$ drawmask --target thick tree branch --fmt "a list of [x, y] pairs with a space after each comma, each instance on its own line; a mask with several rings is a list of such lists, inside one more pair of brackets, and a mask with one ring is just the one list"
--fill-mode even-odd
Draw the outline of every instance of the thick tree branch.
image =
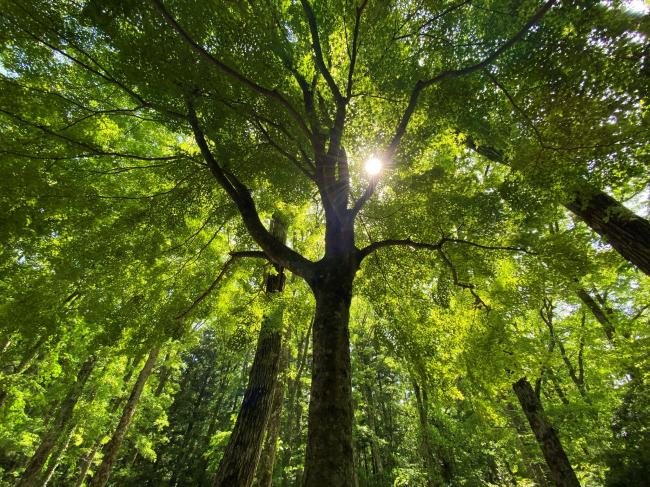
[[348, 100], [352, 97], [353, 79], [357, 59], [359, 43], [359, 32], [362, 14], [367, 5], [368, 0], [362, 0], [361, 4], [356, 9], [356, 14], [353, 32], [352, 45], [350, 59], [350, 67], [349, 65], [346, 93], [346, 99]]
[[251, 90], [272, 100], [284, 107], [291, 117], [295, 120], [299, 127], [307, 136], [311, 138], [311, 134], [305, 122], [300, 114], [287, 99], [277, 90], [264, 87], [249, 79], [239, 72], [227, 65], [211, 54], [194, 40], [189, 34], [166, 9], [161, 0], [152, 0], [155, 7], [164, 19], [166, 23], [172, 27], [189, 47], [196, 53], [215, 66], [224, 74], [239, 83], [245, 86]]
[[378, 242], [374, 242], [363, 248], [358, 251], [359, 261], [362, 260], [373, 252], [384, 247], [395, 246], [405, 246], [414, 249], [437, 250], [441, 248], [445, 240], [443, 239], [437, 243], [433, 244], [429, 243], [417, 242], [410, 239], [386, 239]]
[[323, 76], [335, 99], [337, 105], [345, 104], [345, 99], [327, 67], [325, 64], [320, 40], [318, 30], [318, 26], [314, 12], [308, 0], [300, 0], [306, 16], [310, 31], [312, 40], [312, 46], [314, 53], [315, 61], [318, 69]]
[[231, 266], [236, 260], [244, 258], [258, 258], [269, 259], [263, 251], [239, 251], [237, 252], [231, 252], [228, 260], [224, 264], [218, 276], [203, 293], [196, 298], [189, 307], [177, 316], [174, 318], [177, 320], [182, 320], [194, 310], [202, 301], [206, 299], [221, 281]]
[[415, 110], [421, 93], [424, 89], [432, 85], [447, 79], [455, 78], [467, 75], [482, 69], [490, 65], [501, 55], [522, 39], [525, 35], [534, 25], [538, 23], [541, 19], [558, 0], [548, 0], [526, 23], [518, 32], [490, 54], [480, 61], [460, 69], [443, 71], [428, 80], [421, 80], [417, 82], [411, 93], [407, 107], [399, 123], [394, 135], [385, 153], [386, 160], [391, 160], [395, 153], [404, 134]]
[[237, 207], [245, 225], [251, 236], [272, 261], [307, 279], [311, 277], [313, 263], [274, 238], [261, 222], [249, 189], [235, 177], [223, 169], [217, 162], [210, 150], [192, 104], [188, 102], [190, 123], [198, 146], [211, 172], [233, 201]]
[[405, 246], [414, 249], [439, 250], [448, 243], [462, 244], [488, 250], [499, 250], [519, 252], [530, 254], [534, 254], [534, 252], [523, 248], [511, 246], [494, 246], [481, 244], [467, 240], [447, 237], [443, 237], [436, 243], [427, 243], [417, 242], [410, 239], [388, 239], [372, 243], [364, 248], [359, 250], [359, 257], [360, 261], [371, 253], [382, 248], [392, 246]]
[[357, 200], [353, 205], [351, 212], [353, 219], [359, 212], [365, 204], [372, 196], [376, 188], [378, 181], [378, 177], [372, 177], [369, 182], [363, 193]]

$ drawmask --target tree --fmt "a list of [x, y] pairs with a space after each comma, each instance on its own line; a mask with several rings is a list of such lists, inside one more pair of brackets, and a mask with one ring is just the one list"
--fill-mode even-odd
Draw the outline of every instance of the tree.
[[[72, 229], [72, 248], [93, 241], [96, 253], [70, 252], [85, 257], [68, 271], [59, 263], [56, 278], [70, 287], [82, 280], [98, 307], [88, 315], [100, 321], [138, 309], [141, 317], [159, 317], [167, 336], [182, 336], [183, 330], [175, 320], [228, 251], [262, 253], [272, 263], [306, 280], [315, 301], [312, 372], [304, 485], [353, 485], [353, 413], [349, 323], [354, 284], [360, 274], [381, 272], [381, 251], [396, 276], [407, 262], [428, 276], [433, 269], [444, 306], [443, 282], [467, 292], [470, 309], [499, 314], [499, 326], [505, 330], [505, 307], [513, 304], [504, 272], [539, 252], [544, 266], [554, 254], [553, 241], [538, 229], [559, 218], [558, 203], [566, 205], [641, 270], [647, 273], [647, 221], [626, 210], [599, 189], [609, 187], [619, 197], [647, 187], [646, 135], [637, 129], [647, 122], [637, 36], [644, 36], [644, 23], [613, 5], [551, 1], [491, 2], [488, 8], [468, 1], [408, 4], [327, 2], [312, 6], [309, 1], [210, 5], [200, 10], [181, 2], [154, 0], [148, 3], [126, 1], [79, 4], [43, 2], [11, 3], [1, 19], [14, 38], [3, 38], [2, 71], [6, 96], [2, 104], [3, 142], [14, 199], [30, 195], [21, 206], [6, 205], [12, 220], [5, 237], [17, 254], [6, 258], [5, 268], [17, 267], [26, 254], [32, 266], [53, 260], [62, 230]], [[187, 219], [201, 230], [215, 213], [226, 222], [237, 214], [236, 238], [214, 237], [192, 258], [200, 279], [172, 278], [174, 240], [189, 241]], [[136, 239], [113, 243], [115, 254], [130, 253], [129, 273], [136, 279], [113, 282], [96, 271], [97, 283], [85, 277], [82, 269], [92, 268], [111, 223], [123, 231], [135, 225], [148, 251], [142, 259]], [[263, 224], [265, 217], [287, 204], [315, 217], [301, 228], [309, 235], [288, 246]], [[74, 210], [64, 207], [52, 222], [40, 214], [53, 193], [74, 201]], [[105, 231], [86, 240], [82, 228], [90, 208], [100, 208]], [[381, 175], [362, 176], [358, 162], [372, 156], [384, 166]], [[576, 231], [578, 245], [567, 243], [556, 253], [566, 258], [576, 248], [588, 247], [588, 238]], [[493, 169], [468, 149], [508, 165]], [[103, 301], [94, 287], [104, 282], [113, 290]], [[147, 328], [133, 323], [128, 331], [139, 338], [147, 335]], [[100, 267], [118, 275], [118, 258]], [[603, 69], [582, 79], [591, 62]], [[15, 277], [11, 288], [30, 288]], [[570, 281], [588, 276], [586, 265]], [[138, 285], [143, 276], [152, 276], [149, 285]], [[513, 338], [504, 330], [499, 337], [506, 343]], [[29, 225], [40, 238], [29, 238]]]

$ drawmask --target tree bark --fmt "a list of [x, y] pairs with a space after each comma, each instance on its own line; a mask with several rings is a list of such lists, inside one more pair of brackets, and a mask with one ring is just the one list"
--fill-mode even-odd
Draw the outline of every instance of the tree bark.
[[[269, 274], [266, 278], [266, 293], [270, 300], [270, 308], [262, 323], [258, 339], [255, 356], [251, 368], [247, 386], [237, 419], [216, 474], [214, 485], [218, 487], [227, 487], [231, 486], [250, 487], [254, 480], [261, 453], [263, 440], [269, 421], [277, 387], [280, 364], [282, 339], [283, 303], [275, 301], [271, 298], [284, 289], [285, 280], [284, 269], [276, 264], [277, 274]], [[286, 223], [276, 214], [271, 221], [270, 234], [284, 245], [287, 233]]]
[[256, 487], [271, 487], [272, 483], [276, 452], [282, 408], [282, 404], [284, 399], [284, 384], [278, 383], [275, 390], [273, 400], [270, 417], [267, 426], [264, 444], [257, 469], [255, 484]]
[[156, 347], [151, 350], [143, 367], [140, 372], [133, 388], [124, 408], [118, 425], [111, 439], [106, 445], [104, 452], [104, 457], [100, 466], [89, 484], [93, 487], [103, 487], [107, 483], [111, 473], [112, 467], [133, 417], [141, 395], [147, 380], [154, 368], [158, 355], [160, 351], [160, 347]]
[[546, 418], [541, 403], [525, 377], [513, 384], [513, 389], [516, 394], [551, 472], [552, 479], [557, 487], [581, 487], [558, 437], [556, 432]]
[[101, 442], [104, 436], [100, 436], [96, 441], [92, 449], [88, 453], [82, 460], [80, 472], [74, 487], [81, 487], [91, 466], [95, 456], [101, 445]]
[[277, 306], [263, 321], [259, 336], [255, 355], [249, 377], [248, 384], [233, 431], [218, 469], [214, 485], [218, 487], [240, 486], [247, 487], [252, 484], [260, 455], [262, 442], [269, 418], [279, 366], [281, 339], [282, 306]]
[[275, 463], [277, 444], [279, 435], [281, 418], [285, 394], [287, 378], [287, 372], [289, 364], [289, 353], [288, 346], [291, 335], [291, 326], [288, 326], [285, 335], [284, 344], [281, 348], [281, 354], [279, 366], [279, 373], [280, 379], [276, 381], [271, 411], [267, 426], [263, 447], [257, 469], [254, 485], [256, 487], [272, 487], [273, 474]]
[[[603, 191], [589, 187], [587, 191], [574, 193], [572, 201], [564, 204], [567, 209], [582, 219], [588, 226], [602, 237], [624, 258], [640, 269], [645, 274], [650, 275], [650, 221], [634, 213], [618, 201]], [[466, 141], [468, 147], [490, 160], [499, 163], [510, 164], [500, 150], [488, 146], [477, 146], [472, 138], [468, 137]]]
[[97, 356], [92, 355], [82, 365], [76, 377], [76, 381], [72, 385], [67, 396], [62, 402], [50, 427], [42, 438], [39, 446], [34, 454], [28, 463], [26, 468], [16, 486], [19, 487], [31, 487], [37, 484], [40, 473], [57, 441], [68, 425], [73, 415], [75, 407], [82, 393], [84, 386], [88, 379], [97, 360]]
[[54, 454], [50, 458], [49, 464], [47, 469], [43, 476], [43, 478], [38, 487], [46, 487], [49, 482], [53, 476], [61, 460], [61, 456], [64, 454], [68, 447], [75, 430], [75, 427], [72, 427], [68, 433], [63, 444], [59, 450]]
[[352, 293], [352, 282], [357, 267], [343, 256], [337, 256], [334, 251], [335, 258], [322, 260], [314, 282], [310, 283], [316, 299], [316, 308], [313, 329], [313, 361], [308, 426], [308, 437], [305, 461], [304, 487], [319, 487], [326, 486], [349, 487], [353, 484], [353, 470], [351, 372], [349, 342], [349, 310]]
[[580, 217], [591, 228], [602, 237], [627, 260], [636, 266], [646, 274], [650, 276], [650, 223], [647, 219], [640, 217], [603, 191], [594, 190], [576, 194], [574, 200], [564, 205], [571, 211]]

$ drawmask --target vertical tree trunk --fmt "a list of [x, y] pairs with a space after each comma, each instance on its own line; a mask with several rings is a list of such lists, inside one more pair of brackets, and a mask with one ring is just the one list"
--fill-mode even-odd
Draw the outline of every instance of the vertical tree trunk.
[[308, 425], [308, 437], [305, 462], [304, 487], [321, 487], [326, 486], [349, 487], [353, 484], [353, 472], [351, 371], [349, 341], [349, 310], [352, 293], [352, 283], [356, 269], [355, 265], [346, 265], [344, 259], [327, 262], [327, 258], [322, 261], [316, 279], [311, 284], [316, 300], [316, 308], [313, 329], [313, 363]]
[[581, 487], [566, 454], [555, 431], [546, 418], [541, 404], [527, 379], [525, 377], [513, 384], [513, 388], [541, 449], [551, 473], [552, 479], [557, 487]]
[[437, 474], [437, 470], [435, 462], [433, 447], [431, 444], [431, 440], [428, 429], [429, 427], [426, 407], [424, 403], [421, 391], [419, 385], [415, 382], [413, 382], [414, 393], [416, 398], [420, 430], [420, 447], [425, 463], [425, 467], [427, 471], [427, 482], [430, 487], [438, 486], [440, 483]]
[[39, 446], [34, 454], [28, 463], [26, 468], [17, 484], [17, 487], [31, 487], [36, 484], [40, 473], [45, 463], [61, 434], [66, 428], [73, 415], [74, 409], [82, 393], [84, 386], [88, 379], [97, 360], [97, 357], [93, 355], [86, 360], [82, 365], [76, 377], [76, 381], [71, 386], [67, 396], [62, 402], [50, 427], [42, 438]]
[[74, 487], [81, 487], [91, 466], [95, 456], [101, 445], [104, 436], [102, 434], [96, 441], [92, 449], [88, 453], [82, 460], [80, 472]]
[[281, 339], [282, 307], [276, 303], [275, 309], [264, 319], [259, 336], [255, 355], [249, 377], [248, 384], [233, 431], [218, 469], [214, 485], [218, 487], [240, 486], [247, 487], [252, 484], [259, 459], [263, 437], [267, 426], [272, 403], [279, 365]]
[[43, 478], [38, 487], [46, 487], [49, 482], [54, 474], [60, 462], [62, 456], [68, 448], [69, 444], [74, 433], [75, 427], [72, 427], [69, 432], [66, 436], [65, 441], [59, 450], [54, 454], [50, 458], [49, 464], [47, 469], [43, 476]]
[[268, 421], [264, 444], [257, 469], [255, 484], [256, 487], [272, 487], [273, 474], [280, 423], [285, 388], [283, 383], [277, 383], [274, 394], [270, 417]]
[[[312, 319], [305, 334], [302, 335], [298, 344], [296, 374], [294, 379], [289, 381], [287, 389], [289, 410], [286, 416], [285, 437], [285, 446], [282, 457], [282, 465], [284, 466], [282, 483], [283, 487], [289, 487], [290, 481], [288, 473], [293, 462], [293, 454], [299, 447], [303, 414], [303, 410], [301, 398], [302, 392], [302, 378], [305, 367], [306, 367], [313, 324]], [[300, 486], [300, 481], [295, 483]]]
[[[266, 293], [270, 300], [270, 308], [262, 323], [252, 366], [250, 372], [247, 386], [237, 419], [216, 474], [214, 485], [218, 487], [236, 486], [241, 487], [250, 487], [254, 480], [261, 453], [264, 436], [268, 425], [277, 386], [282, 340], [283, 303], [273, 300], [273, 295], [282, 291], [284, 287], [285, 279], [283, 268], [276, 265], [277, 275], [268, 274], [266, 280]], [[278, 216], [274, 214], [271, 224], [270, 233], [282, 243], [286, 242], [287, 226]]]
[[577, 194], [574, 200], [566, 205], [568, 209], [580, 217], [591, 228], [600, 235], [618, 251], [620, 255], [633, 264], [646, 274], [650, 275], [650, 222], [631, 211], [619, 202], [604, 192], [593, 190]]
[[157, 358], [160, 351], [160, 347], [155, 347], [150, 352], [129, 396], [124, 408], [118, 425], [111, 439], [106, 445], [104, 452], [104, 457], [100, 466], [89, 484], [94, 487], [103, 487], [108, 481], [112, 468], [113, 464], [116, 459], [123, 440], [134, 415], [139, 400], [147, 380], [153, 370]]
[[288, 346], [291, 335], [291, 326], [288, 326], [284, 338], [284, 344], [281, 348], [281, 354], [279, 368], [280, 380], [276, 381], [270, 416], [268, 421], [266, 433], [254, 483], [255, 487], [272, 487], [273, 474], [275, 463], [277, 444], [280, 428], [280, 424], [285, 394], [287, 377], [287, 373], [289, 365], [289, 351]]
[[510, 417], [512, 424], [517, 432], [517, 436], [520, 443], [521, 460], [530, 479], [534, 481], [536, 486], [546, 487], [550, 486], [550, 471], [547, 464], [538, 459], [539, 453], [538, 447], [533, 451], [530, 443], [526, 440], [530, 435], [530, 428], [526, 426], [514, 404], [508, 402], [505, 409]]

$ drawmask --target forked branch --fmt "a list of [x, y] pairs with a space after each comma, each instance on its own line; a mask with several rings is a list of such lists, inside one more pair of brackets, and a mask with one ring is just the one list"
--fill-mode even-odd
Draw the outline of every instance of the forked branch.
[[394, 155], [404, 134], [415, 110], [421, 93], [426, 88], [444, 80], [464, 76], [480, 70], [492, 64], [500, 56], [523, 38], [530, 29], [541, 20], [541, 19], [558, 0], [548, 0], [526, 23], [516, 34], [505, 42], [482, 60], [460, 69], [443, 71], [428, 80], [421, 80], [417, 82], [411, 93], [408, 104], [385, 154], [386, 159], [390, 160]]
[[196, 142], [211, 172], [235, 204], [249, 233], [253, 239], [273, 262], [287, 268], [292, 272], [308, 279], [313, 269], [313, 263], [278, 240], [265, 228], [261, 221], [249, 189], [231, 173], [222, 168], [216, 160], [210, 149], [197, 117], [195, 110], [191, 102], [188, 102], [190, 124], [192, 128]]
[[182, 39], [193, 51], [218, 68], [221, 72], [235, 81], [245, 86], [251, 90], [272, 100], [284, 107], [291, 117], [295, 120], [302, 132], [311, 137], [310, 131], [302, 117], [285, 96], [275, 89], [270, 89], [262, 86], [245, 76], [235, 69], [227, 65], [210, 53], [203, 47], [197, 43], [166, 9], [161, 0], [152, 0], [155, 7], [168, 25], [174, 29]]

